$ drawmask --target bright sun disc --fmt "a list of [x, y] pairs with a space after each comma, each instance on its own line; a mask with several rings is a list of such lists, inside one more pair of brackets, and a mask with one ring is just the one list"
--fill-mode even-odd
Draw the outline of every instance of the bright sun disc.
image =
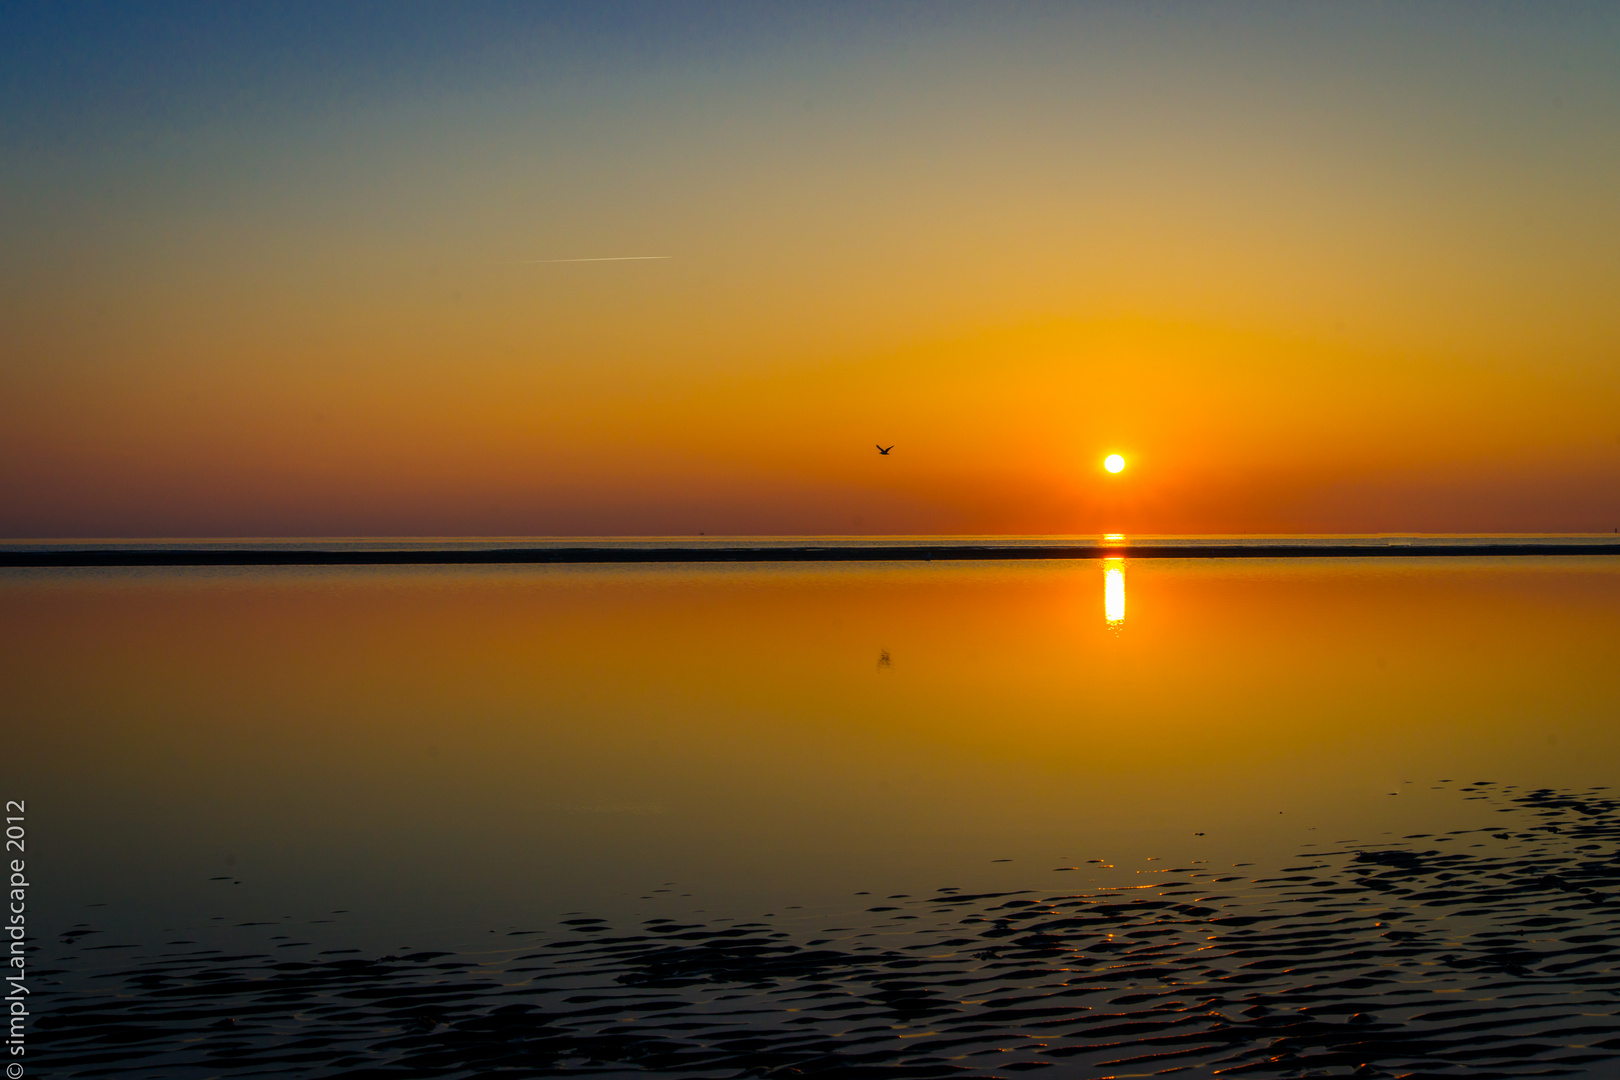
[[1120, 454], [1112, 454], [1107, 457], [1104, 462], [1105, 469], [1112, 473], [1119, 473], [1125, 466], [1125, 460]]

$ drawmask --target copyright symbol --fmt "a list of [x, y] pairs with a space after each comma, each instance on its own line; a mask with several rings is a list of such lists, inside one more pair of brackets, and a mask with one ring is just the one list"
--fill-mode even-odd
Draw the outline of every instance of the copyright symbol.
[[22, 1064], [15, 1062], [7, 1064], [6, 1070], [6, 1074], [11, 1080], [15, 1080], [23, 1076], [24, 1070]]

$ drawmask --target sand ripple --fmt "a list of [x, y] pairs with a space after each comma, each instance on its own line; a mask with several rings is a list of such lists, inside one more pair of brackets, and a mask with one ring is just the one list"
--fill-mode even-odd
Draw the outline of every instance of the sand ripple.
[[306, 957], [182, 948], [130, 958], [119, 970], [91, 975], [93, 938], [64, 940], [54, 988], [40, 999], [33, 1071], [64, 1077], [342, 1076], [457, 1077], [658, 1071], [687, 1076], [991, 1077], [1027, 1072], [1094, 1077], [1136, 1075], [1517, 1077], [1602, 1074], [1602, 1063], [1620, 1060], [1620, 972], [1613, 960], [1620, 907], [1620, 804], [1599, 792], [1524, 792], [1479, 782], [1459, 791], [1503, 811], [1496, 827], [1311, 854], [1300, 864], [1240, 879], [1200, 866], [1174, 869], [1150, 886], [1085, 893], [996, 893], [890, 897], [813, 934], [791, 920], [712, 924], [654, 919], [630, 928], [582, 916], [516, 939], [525, 947], [477, 957], [430, 952], [370, 957], [344, 953]]

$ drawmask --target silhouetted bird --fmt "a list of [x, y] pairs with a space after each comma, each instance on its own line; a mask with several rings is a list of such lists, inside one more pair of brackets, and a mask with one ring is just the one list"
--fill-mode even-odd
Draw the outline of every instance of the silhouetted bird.
[[881, 456], [887, 456], [893, 448], [893, 443], [891, 446], [886, 448], [880, 445], [876, 445]]

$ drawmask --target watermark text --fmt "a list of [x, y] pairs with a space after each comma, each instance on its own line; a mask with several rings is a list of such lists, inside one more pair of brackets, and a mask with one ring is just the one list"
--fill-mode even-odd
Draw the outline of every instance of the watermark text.
[[27, 893], [30, 886], [26, 864], [26, 806], [23, 800], [5, 801], [4, 841], [5, 863], [9, 877], [4, 938], [9, 946], [4, 979], [6, 1013], [9, 1021], [6, 1044], [5, 1077], [16, 1080], [24, 1075], [22, 1060], [26, 1053], [27, 1022], [32, 1013], [28, 1007], [31, 994], [27, 981], [26, 953]]

